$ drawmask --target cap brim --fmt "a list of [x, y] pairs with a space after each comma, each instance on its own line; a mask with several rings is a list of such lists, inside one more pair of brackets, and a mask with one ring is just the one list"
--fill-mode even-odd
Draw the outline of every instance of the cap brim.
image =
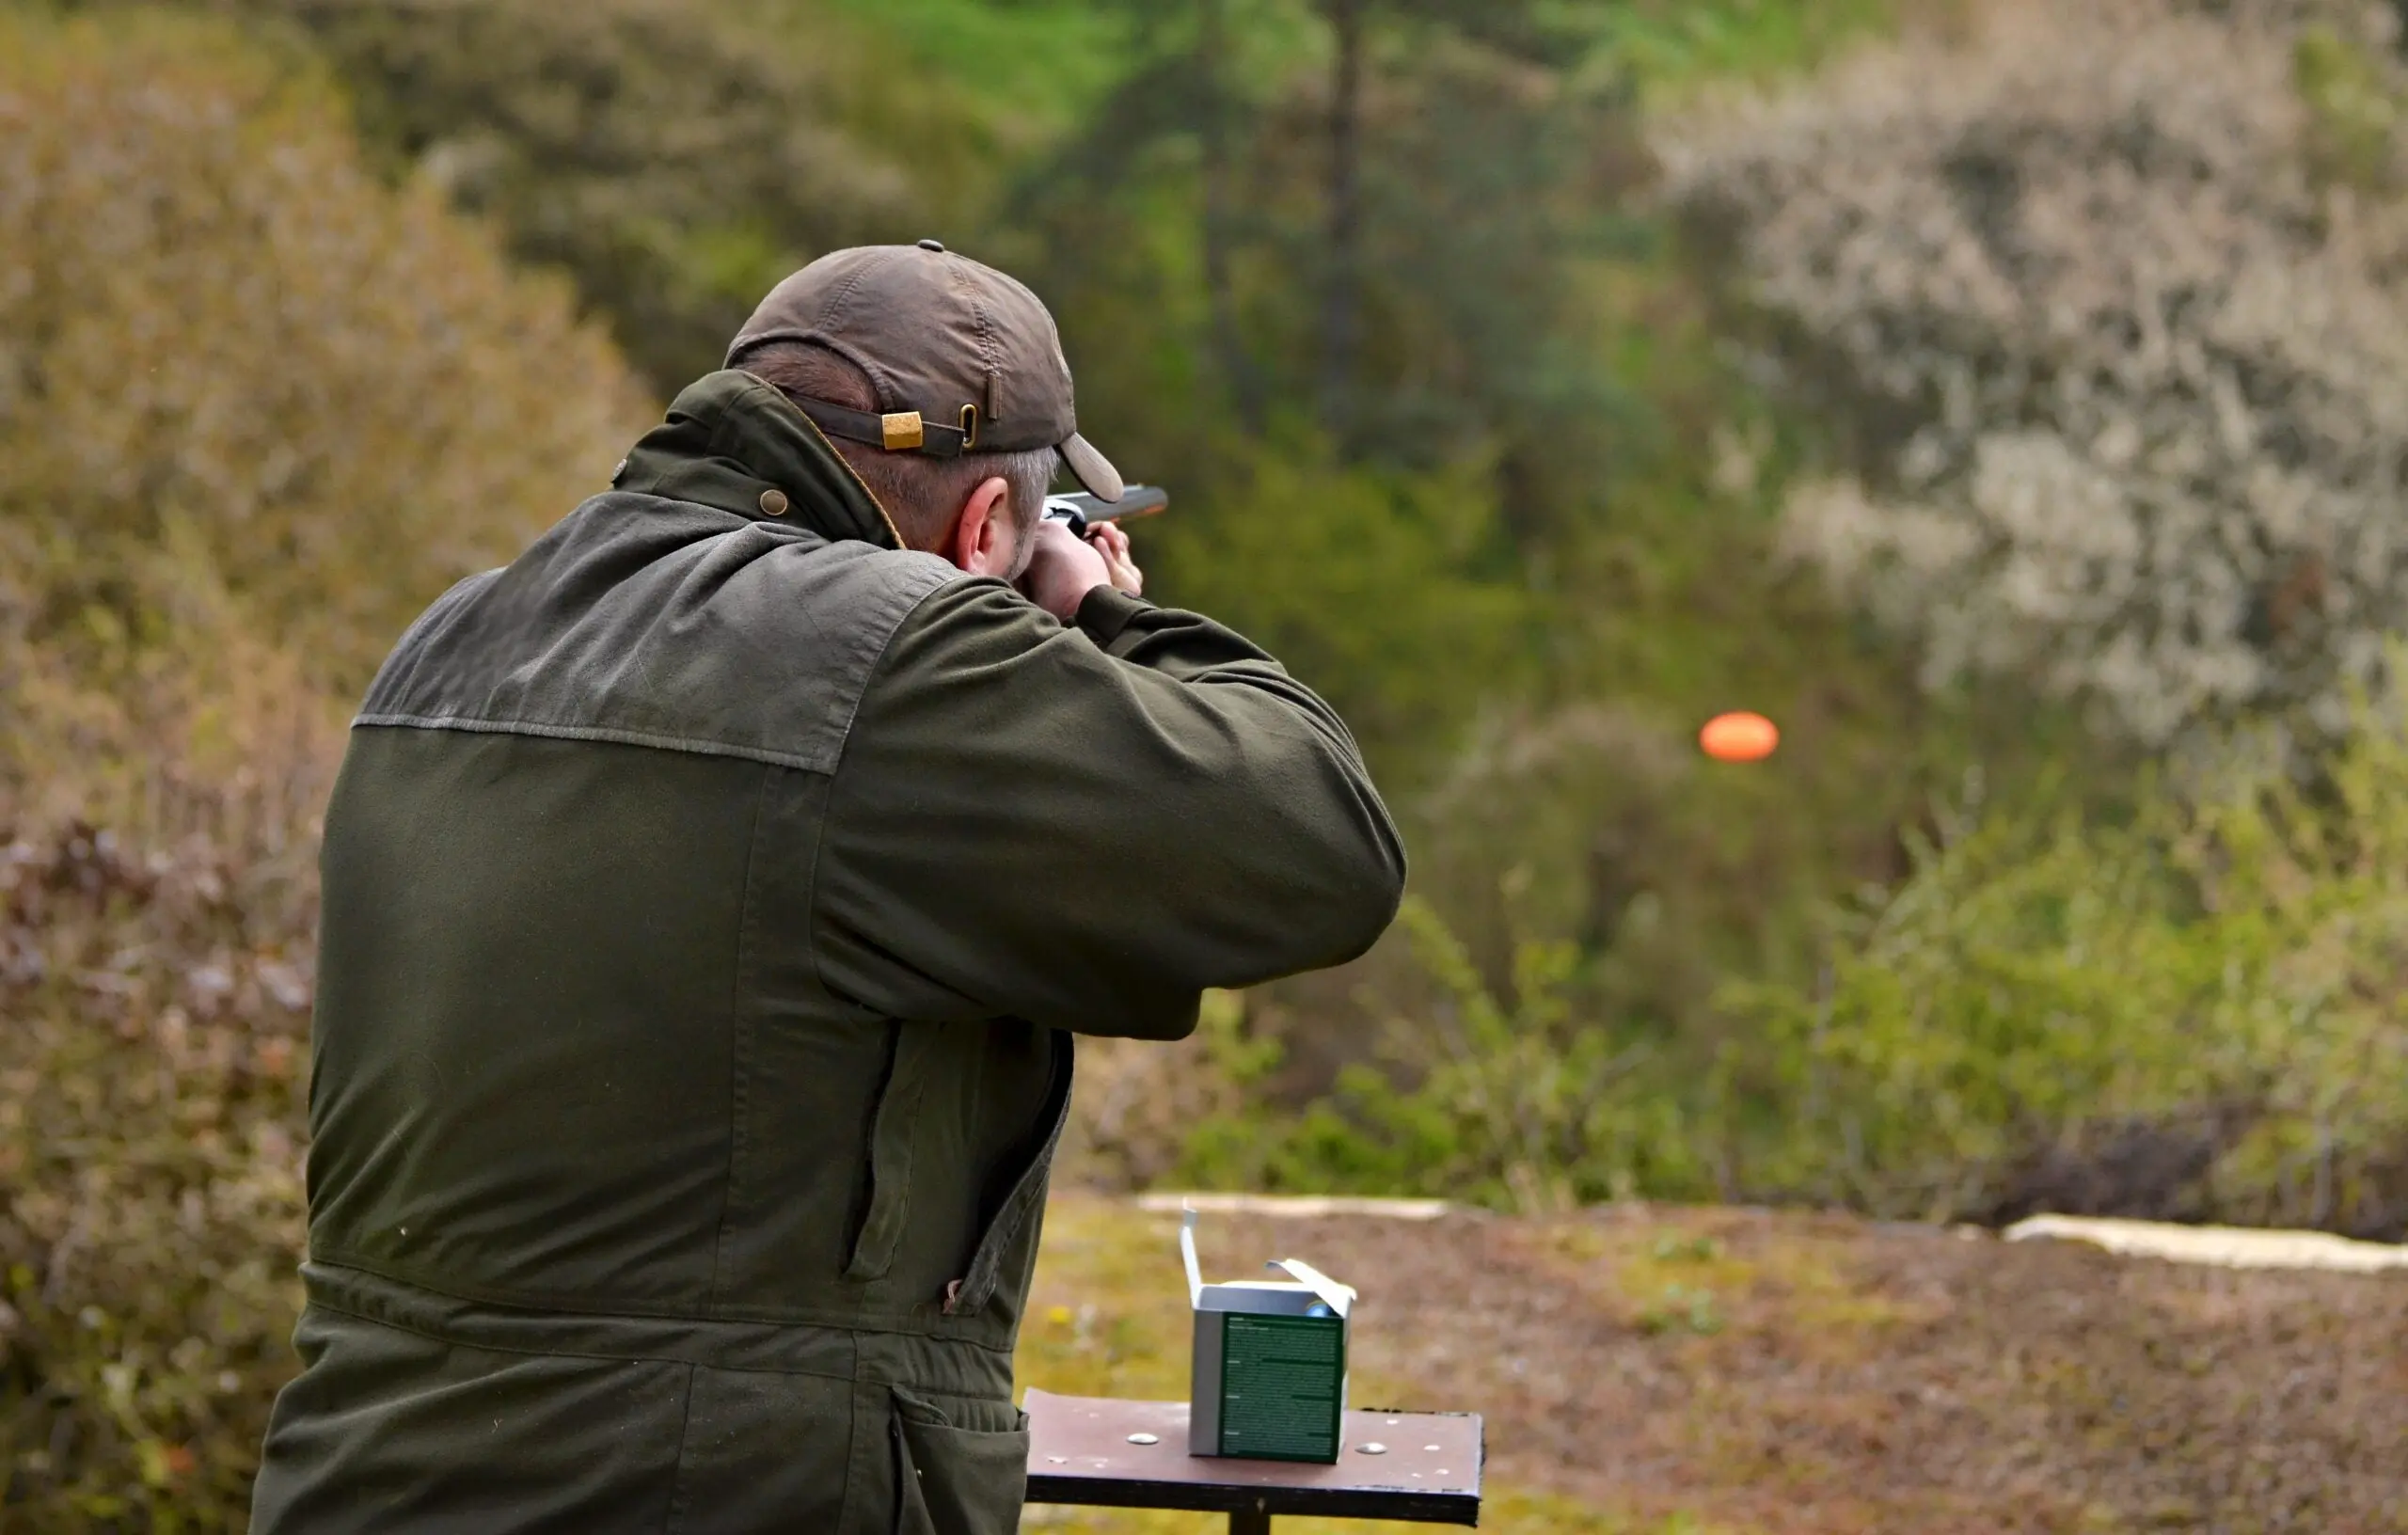
[[1125, 482], [1117, 469], [1098, 451], [1081, 435], [1074, 433], [1059, 445], [1059, 451], [1072, 474], [1086, 490], [1107, 503], [1117, 502], [1125, 493]]

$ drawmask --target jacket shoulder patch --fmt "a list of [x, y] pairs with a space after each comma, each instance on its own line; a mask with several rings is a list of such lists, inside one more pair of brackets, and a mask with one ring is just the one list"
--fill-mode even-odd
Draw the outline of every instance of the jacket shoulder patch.
[[526, 734], [742, 757], [820, 772], [832, 771], [869, 675], [898, 625], [932, 592], [964, 576], [937, 557], [851, 542], [832, 543], [800, 530], [771, 527], [688, 503], [614, 492], [586, 503], [507, 568], [460, 583], [415, 624], [374, 680], [355, 725]]

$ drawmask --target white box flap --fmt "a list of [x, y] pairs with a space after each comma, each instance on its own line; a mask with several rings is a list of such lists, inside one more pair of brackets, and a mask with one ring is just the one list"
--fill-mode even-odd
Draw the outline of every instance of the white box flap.
[[1311, 1291], [1339, 1317], [1345, 1318], [1357, 1293], [1353, 1288], [1335, 1281], [1301, 1260], [1291, 1258], [1272, 1261], [1267, 1267], [1286, 1274]]

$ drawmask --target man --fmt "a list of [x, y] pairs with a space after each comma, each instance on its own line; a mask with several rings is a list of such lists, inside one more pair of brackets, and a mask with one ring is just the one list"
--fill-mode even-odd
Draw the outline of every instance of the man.
[[1010, 1369], [1079, 1034], [1176, 1040], [1194, 1028], [1200, 992], [1348, 959], [1391, 919], [1404, 874], [1399, 841], [1339, 719], [1259, 649], [1200, 616], [1149, 606], [1117, 530], [1085, 544], [1039, 515], [1057, 456], [1096, 495], [1117, 498], [1119, 475], [1075, 430], [1070, 379], [1050, 315], [1021, 284], [929, 242], [832, 254], [774, 290], [715, 372], [685, 390], [613, 481], [505, 569], [462, 582], [412, 626], [370, 689], [326, 818], [302, 1374], [277, 1400], [256, 1495], [253, 1530], [1002, 1534], [1016, 1527], [1027, 1444]]

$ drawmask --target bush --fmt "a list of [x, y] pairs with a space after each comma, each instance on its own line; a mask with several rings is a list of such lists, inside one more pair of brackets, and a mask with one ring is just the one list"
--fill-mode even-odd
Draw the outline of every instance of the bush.
[[[1211, 1106], [1211, 1115], [1169, 1127], [1177, 1153], [1160, 1163], [1201, 1186], [1439, 1195], [1527, 1213], [1550, 1213], [1635, 1193], [1696, 1197], [1713, 1193], [1709, 1137], [1698, 1133], [1697, 1101], [1679, 1093], [1656, 1041], [1608, 1026], [1583, 1009], [1583, 959], [1573, 944], [1528, 940], [1515, 947], [1510, 987], [1493, 989], [1460, 942], [1427, 903], [1409, 897], [1399, 922], [1430, 986], [1403, 1008], [1367, 987], [1359, 1000], [1380, 1019], [1380, 1067], [1356, 1062], [1339, 1071], [1335, 1091], [1291, 1115], [1271, 1105], [1263, 1091], [1283, 1061], [1279, 1041], [1245, 1032], [1244, 1014], [1229, 1006], [1178, 1074], [1190, 1101]], [[1217, 1094], [1200, 1091], [1196, 1082], [1215, 1079], [1226, 1084]]]
[[1890, 1214], [1934, 1219], [2018, 1215], [2036, 1207], [2327, 1228], [2396, 1238], [2408, 1230], [2408, 1035], [2395, 977], [2408, 944], [2408, 741], [2397, 718], [2361, 705], [2326, 799], [2316, 799], [2270, 769], [2239, 770], [2192, 799], [2160, 798], [2138, 824], [2112, 829], [2003, 815], [1927, 854], [1917, 873], [1874, 911], [1820, 991], [1735, 991], [1734, 1004], [1759, 1011], [1781, 1044], [1779, 1082], [1798, 1114], [1787, 1145], [1755, 1170], [1768, 1183]]
[[931, 206], [986, 159], [975, 117], [938, 91], [889, 122], [863, 88], [902, 66], [867, 44], [877, 31], [842, 25], [827, 5], [726, 0], [186, 0], [307, 38], [357, 99], [362, 133], [379, 160], [425, 176], [465, 210], [494, 219], [522, 261], [567, 272], [657, 390], [666, 395], [718, 366], [727, 342], [769, 286], [823, 250], [876, 239], [912, 238], [942, 224]]
[[[71, 660], [0, 631], [0, 692], [12, 705], [0, 729], [0, 1525], [13, 1530], [242, 1529], [272, 1395], [297, 1365], [288, 1341], [300, 1300], [294, 1267], [303, 1246], [302, 1156], [315, 919], [315, 817], [334, 777], [341, 713], [306, 684], [296, 658], [230, 629], [184, 635], [198, 654], [118, 671], [105, 693]], [[62, 816], [71, 809], [109, 818], [113, 831]]]
[[72, 827], [0, 850], [0, 1502], [13, 1529], [241, 1529], [270, 1400], [294, 1367], [288, 1337], [299, 1306], [293, 1268], [303, 1236], [302, 1130], [310, 955], [306, 860], [260, 861], [205, 843], [139, 858], [107, 833]]
[[422, 184], [391, 193], [363, 169], [340, 108], [322, 83], [264, 63], [218, 26], [125, 14], [64, 25], [0, 14], [0, 575], [32, 639], [104, 650], [168, 644], [181, 624], [206, 625], [224, 605], [308, 657], [312, 675], [341, 689], [357, 688], [410, 616], [454, 578], [514, 554], [533, 531], [598, 488], [645, 417], [642, 398], [602, 337], [578, 324], [564, 288], [509, 273], [485, 239]]
[[1874, 53], [1778, 101], [1702, 114], [1664, 138], [1673, 195], [1707, 248], [1727, 251], [1776, 363], [1854, 434], [1846, 472], [1799, 487], [1786, 514], [1794, 550], [1923, 646], [1927, 678], [2017, 674], [2097, 702], [2111, 727], [2155, 745], [2201, 723], [2273, 710], [2323, 736], [2341, 728], [2348, 685], [2379, 673], [2384, 637], [2408, 622], [2408, 546], [2394, 535], [2408, 315], [2395, 291], [2408, 245], [2408, 209], [2379, 191], [2333, 184], [2344, 173], [2373, 182], [2392, 158], [2398, 70], [2383, 48], [2388, 15], [2359, 6], [2247, 5], [2221, 17], [2168, 0], [2035, 0], [1988, 8], [1978, 37], [1961, 47], [1929, 40]]
[[1167, 600], [1212, 613], [1262, 645], [1337, 704], [1384, 776], [1408, 777], [1444, 748], [1467, 700], [1508, 693], [1531, 676], [1541, 607], [1525, 589], [1467, 569], [1496, 528], [1495, 497], [1475, 473], [1416, 475], [1344, 467], [1308, 445], [1229, 447], [1225, 491], [1204, 516], [1176, 516], [1140, 533], [1165, 554], [1179, 579]]
[[[1181, 1068], [1185, 1093], [1211, 1116], [1174, 1129], [1179, 1153], [1153, 1163], [1205, 1184], [1438, 1195], [1528, 1211], [1605, 1197], [1743, 1198], [1837, 1205], [1895, 1219], [2004, 1221], [2041, 1210], [2332, 1229], [2392, 1241], [2408, 1234], [2408, 1019], [2396, 984], [2408, 944], [2408, 709], [2358, 703], [2329, 777], [2303, 789], [2264, 741], [2226, 743], [2214, 776], [2149, 788], [2115, 820], [2036, 804], [1967, 810], [1920, 848], [1910, 876], [1867, 900], [1844, 929], [1816, 984], [1729, 983], [1719, 998], [1730, 1032], [1703, 1065], [1613, 1011], [1575, 949], [1524, 940], [1506, 987], [1484, 981], [1455, 937], [1417, 901], [1403, 920], [1429, 984], [1402, 1008], [1367, 989], [1362, 1001], [1386, 1021], [1386, 1070], [1350, 1068], [1331, 1096], [1292, 1113], [1264, 1105], [1280, 1056], [1276, 1039], [1226, 1020], [1218, 1042]], [[1197, 1085], [1217, 1068], [1227, 1088]]]

